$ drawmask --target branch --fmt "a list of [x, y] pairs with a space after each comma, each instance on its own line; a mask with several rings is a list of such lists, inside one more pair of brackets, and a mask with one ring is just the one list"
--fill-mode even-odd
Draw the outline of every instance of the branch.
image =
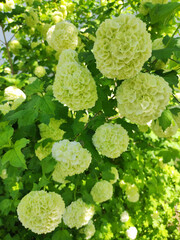
[[180, 101], [176, 98], [174, 94], [172, 94], [175, 100], [180, 104]]
[[8, 45], [7, 39], [6, 38], [5, 33], [2, 22], [1, 25], [1, 26], [4, 38], [5, 43], [4, 43], [6, 46], [7, 51], [9, 60], [11, 67], [11, 73], [14, 74], [13, 66], [12, 61], [9, 50]]

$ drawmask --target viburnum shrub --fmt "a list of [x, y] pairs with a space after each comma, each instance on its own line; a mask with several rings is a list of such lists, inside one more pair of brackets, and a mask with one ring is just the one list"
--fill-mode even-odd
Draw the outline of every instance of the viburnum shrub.
[[2, 32], [0, 39], [0, 51], [1, 55], [0, 78], [0, 239], [5, 240], [82, 240], [86, 239], [105, 240], [137, 239], [142, 240], [180, 240], [179, 226], [180, 212], [180, 98], [180, 27], [179, 2], [175, 0], [153, 1], [77, 0], [73, 1], [67, 0], [48, 1], [42, 0], [7, 0], [0, 2], [0, 24]]

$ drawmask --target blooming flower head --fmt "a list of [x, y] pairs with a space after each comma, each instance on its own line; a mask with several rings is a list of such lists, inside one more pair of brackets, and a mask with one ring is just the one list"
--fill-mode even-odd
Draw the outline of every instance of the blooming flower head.
[[86, 236], [85, 239], [89, 239], [94, 235], [96, 230], [92, 220], [90, 220], [88, 224], [84, 227], [83, 232], [85, 235]]
[[132, 240], [136, 239], [137, 233], [138, 233], [136, 227], [130, 227], [126, 232], [128, 238]]
[[22, 198], [18, 206], [17, 211], [19, 220], [20, 220], [24, 227], [29, 229], [33, 232], [39, 234], [45, 234], [49, 232], [51, 232], [58, 226], [61, 221], [62, 215], [63, 214], [65, 209], [65, 205], [63, 200], [60, 195], [53, 192], [48, 193], [42, 190], [43, 191], [32, 191]]
[[79, 174], [85, 171], [89, 166], [91, 162], [91, 156], [90, 152], [86, 149], [83, 148], [79, 142], [71, 142], [68, 140], [63, 140], [53, 144], [52, 151], [52, 155], [57, 162], [58, 162], [61, 168], [67, 176], [71, 176], [77, 174]]
[[126, 191], [127, 200], [130, 202], [137, 202], [139, 199], [139, 194], [137, 186], [133, 184], [132, 185], [128, 184], [125, 191]]
[[119, 124], [106, 123], [97, 128], [95, 134], [94, 134], [92, 139], [93, 143], [96, 148], [101, 154], [106, 156], [110, 158], [116, 158], [120, 156], [122, 152], [126, 151], [129, 142], [129, 138], [126, 130]]
[[97, 67], [105, 77], [111, 78], [116, 78], [119, 80], [130, 78], [135, 76], [141, 70], [143, 65], [148, 59], [151, 56], [152, 46], [150, 35], [146, 30], [146, 24], [139, 19], [132, 15], [121, 14], [120, 16], [112, 19], [106, 19], [100, 26], [96, 33], [96, 39], [94, 44], [93, 51], [96, 61]]
[[33, 8], [31, 8], [28, 10], [28, 14], [24, 14], [25, 21], [27, 25], [27, 26], [31, 27], [35, 27], [39, 21], [38, 16], [36, 12]]
[[112, 197], [113, 193], [113, 187], [111, 183], [105, 180], [100, 180], [102, 181], [97, 182], [93, 187], [91, 191], [91, 196], [92, 194], [93, 199], [96, 203], [100, 203], [104, 202], [108, 200]]
[[171, 93], [171, 89], [166, 81], [162, 77], [147, 73], [140, 73], [133, 78], [124, 81], [118, 88], [116, 93], [116, 97], [118, 102], [118, 108], [121, 115], [126, 117], [132, 122], [141, 125], [145, 125], [151, 120], [158, 119], [156, 118], [160, 117], [165, 108], [168, 104]]
[[46, 38], [49, 45], [55, 50], [59, 52], [61, 52], [66, 49], [76, 49], [76, 48], [78, 44], [78, 29], [71, 23], [64, 21], [60, 21], [62, 22], [58, 22], [55, 26], [54, 24], [48, 31], [47, 34], [47, 38]]
[[126, 211], [122, 212], [122, 213], [120, 217], [121, 222], [127, 222], [129, 219], [129, 215], [127, 211]]
[[73, 202], [67, 207], [63, 216], [63, 220], [66, 225], [70, 228], [74, 228], [78, 229], [83, 226], [87, 224], [93, 216], [94, 214], [94, 206], [90, 205], [87, 205], [81, 198]]
[[46, 72], [45, 68], [42, 66], [37, 66], [34, 71], [34, 74], [39, 78], [41, 78], [45, 76]]
[[62, 103], [67, 105], [70, 108], [75, 111], [83, 110], [94, 107], [95, 103], [97, 99], [97, 94], [96, 85], [94, 80], [89, 70], [84, 66], [80, 65], [77, 61], [77, 53], [72, 50], [66, 50], [62, 52], [59, 58], [59, 62], [57, 66], [57, 69], [53, 86], [53, 93], [56, 99]]
[[5, 12], [6, 10], [7, 12], [12, 10], [15, 6], [15, 4], [13, 0], [6, 0], [5, 4], [4, 5]]

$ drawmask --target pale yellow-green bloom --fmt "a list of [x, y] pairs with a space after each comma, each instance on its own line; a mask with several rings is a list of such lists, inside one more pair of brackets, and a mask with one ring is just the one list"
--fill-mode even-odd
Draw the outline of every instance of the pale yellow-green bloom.
[[9, 74], [11, 74], [11, 69], [9, 67], [5, 67], [4, 69], [4, 73]]
[[116, 158], [120, 156], [123, 152], [127, 150], [127, 147], [129, 142], [129, 138], [126, 130], [119, 124], [106, 123], [97, 128], [95, 134], [94, 134], [92, 139], [93, 143], [96, 148], [101, 154], [106, 156], [110, 158]]
[[128, 184], [126, 187], [126, 191], [125, 189], [126, 193], [127, 199], [129, 202], [137, 202], [139, 199], [139, 194], [137, 186], [133, 184], [131, 185], [132, 184]]
[[66, 176], [70, 176], [84, 172], [89, 166], [91, 162], [91, 156], [90, 152], [86, 149], [83, 148], [79, 142], [74, 142], [76, 141], [71, 142], [68, 140], [61, 140], [61, 141], [54, 143], [52, 149], [52, 155], [55, 160], [61, 165], [61, 170], [62, 168]]
[[67, 173], [65, 172], [63, 167], [61, 163], [57, 162], [57, 164], [56, 164], [53, 172], [52, 175], [53, 180], [57, 182], [62, 183], [64, 184], [69, 182], [69, 181], [65, 179], [67, 175]]
[[91, 196], [92, 194], [93, 199], [96, 203], [100, 203], [104, 202], [108, 200], [112, 197], [113, 193], [113, 185], [109, 182], [105, 180], [100, 180], [102, 181], [97, 182], [93, 187], [91, 191]]
[[161, 137], [168, 138], [174, 135], [175, 135], [178, 129], [178, 125], [177, 124], [174, 120], [172, 121], [170, 126], [168, 127], [163, 131], [163, 130], [159, 123], [159, 120], [158, 119], [154, 121], [151, 124], [151, 128], [152, 130], [157, 136], [163, 138]]
[[13, 41], [10, 41], [8, 45], [11, 52], [15, 54], [16, 55], [18, 55], [20, 50], [21, 48], [22, 50], [22, 45], [18, 42], [20, 41], [15, 40], [11, 40]]
[[38, 16], [36, 12], [33, 8], [31, 8], [28, 10], [28, 14], [24, 14], [25, 21], [27, 25], [27, 26], [32, 27], [36, 27], [36, 26], [39, 21]]
[[63, 214], [65, 210], [65, 206], [64, 202], [62, 198], [59, 194], [52, 192], [46, 193], [48, 192], [42, 191], [32, 191], [23, 197], [20, 202], [18, 206], [17, 211], [18, 217], [24, 227], [29, 229], [33, 232], [39, 234], [45, 234], [51, 232], [58, 226], [61, 221], [62, 215]]
[[39, 78], [41, 78], [45, 76], [46, 72], [45, 68], [42, 66], [37, 66], [34, 71], [34, 74]]
[[129, 215], [127, 211], [126, 211], [122, 212], [122, 213], [120, 217], [121, 222], [123, 222], [123, 223], [128, 221], [129, 219]]
[[97, 99], [97, 94], [96, 85], [94, 80], [89, 70], [84, 66], [80, 65], [80, 63], [76, 61], [77, 57], [77, 53], [72, 50], [66, 50], [62, 52], [59, 58], [59, 62], [57, 66], [57, 72], [56, 70], [55, 80], [53, 84], [53, 93], [56, 99], [60, 102], [68, 106], [71, 110], [76, 111], [82, 110], [94, 107], [95, 103]]
[[46, 39], [49, 45], [55, 50], [59, 52], [61, 52], [66, 49], [76, 49], [76, 48], [78, 44], [78, 29], [71, 23], [64, 21], [62, 21], [54, 25], [48, 30]]
[[105, 76], [109, 78], [116, 78], [119, 80], [130, 78], [135, 76], [139, 72], [141, 71], [143, 65], [148, 59], [151, 55], [152, 49], [152, 45], [150, 35], [146, 30], [146, 24], [139, 19], [132, 15], [121, 14], [120, 16], [112, 19], [107, 19], [101, 24], [96, 33], [96, 39], [94, 44], [93, 51], [96, 61], [97, 67], [101, 72]]
[[44, 147], [43, 144], [40, 142], [43, 140], [40, 140], [39, 143], [41, 143], [37, 148], [36, 150], [35, 148], [35, 153], [37, 157], [38, 157], [40, 161], [45, 158], [49, 155], [51, 154], [51, 153], [53, 142], [51, 142], [47, 143]]
[[4, 5], [4, 10], [7, 11], [7, 12], [12, 10], [15, 6], [15, 4], [13, 0], [6, 0], [5, 4]]
[[124, 81], [118, 88], [116, 93], [116, 97], [118, 102], [118, 108], [121, 115], [127, 118], [132, 122], [141, 125], [145, 125], [151, 120], [158, 119], [156, 118], [160, 117], [165, 108], [168, 104], [170, 96], [172, 91], [168, 84], [162, 77], [147, 73], [140, 73], [133, 78]]
[[66, 225], [70, 228], [74, 228], [78, 229], [83, 226], [87, 224], [93, 216], [94, 214], [94, 206], [92, 205], [87, 205], [82, 199], [78, 199], [70, 204], [66, 209], [64, 214], [63, 215], [63, 220]]
[[4, 3], [0, 3], [0, 11], [3, 11], [4, 9]]
[[116, 183], [119, 179], [119, 175], [118, 171], [115, 167], [111, 167], [111, 173], [114, 174], [114, 179], [110, 180], [111, 185], [112, 184]]
[[8, 176], [7, 169], [3, 169], [0, 174], [0, 176], [2, 179], [6, 179]]
[[85, 235], [86, 236], [85, 239], [91, 239], [91, 238], [95, 233], [96, 230], [92, 220], [90, 220], [88, 224], [82, 229], [84, 231], [82, 231]]

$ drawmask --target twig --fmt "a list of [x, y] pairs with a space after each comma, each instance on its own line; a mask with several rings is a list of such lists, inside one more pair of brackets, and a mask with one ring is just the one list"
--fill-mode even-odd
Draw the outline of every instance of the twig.
[[1, 25], [1, 26], [4, 38], [5, 43], [4, 43], [6, 46], [7, 51], [9, 60], [11, 67], [11, 73], [14, 74], [13, 66], [12, 61], [9, 50], [8, 45], [8, 43], [6, 39], [5, 33], [2, 22]]
[[171, 58], [169, 58], [170, 60], [176, 62], [174, 63], [180, 64], [180, 62], [175, 60]]
[[22, 26], [18, 28], [18, 29], [13, 35], [8, 42], [8, 43], [13, 39], [16, 34], [22, 27]]
[[175, 100], [180, 104], [180, 101], [176, 98], [174, 94], [172, 94]]

